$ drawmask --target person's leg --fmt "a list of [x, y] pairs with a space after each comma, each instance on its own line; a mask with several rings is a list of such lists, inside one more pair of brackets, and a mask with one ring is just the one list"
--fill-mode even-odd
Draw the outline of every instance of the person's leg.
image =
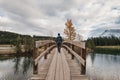
[[58, 51], [60, 54], [60, 42], [58, 45]]
[[59, 52], [59, 45], [57, 43], [57, 49]]
[[59, 45], [59, 49], [61, 52], [61, 42]]

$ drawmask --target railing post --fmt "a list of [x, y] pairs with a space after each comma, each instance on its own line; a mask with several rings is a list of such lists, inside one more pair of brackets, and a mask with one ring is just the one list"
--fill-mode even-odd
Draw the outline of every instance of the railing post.
[[38, 74], [38, 62], [35, 66], [35, 62], [34, 60], [33, 72], [33, 74]]
[[47, 59], [47, 54], [45, 54], [44, 59]]
[[[48, 52], [44, 55], [44, 59], [47, 59], [47, 56]], [[47, 49], [47, 45], [45, 45], [44, 48], [45, 51]]]
[[86, 49], [82, 49], [82, 56], [81, 56], [85, 61], [85, 65], [83, 65], [85, 66], [81, 65], [81, 74], [86, 74]]
[[37, 55], [37, 51], [36, 44], [34, 41], [34, 45], [33, 58], [33, 74], [38, 74], [38, 65], [39, 64], [35, 65], [35, 61], [34, 61]]
[[[51, 45], [51, 43], [49, 43], [49, 48]], [[50, 50], [47, 52], [50, 53]]]
[[[71, 44], [72, 48], [73, 52], [74, 50], [74, 45]], [[74, 55], [72, 53], [72, 59], [74, 59]]]

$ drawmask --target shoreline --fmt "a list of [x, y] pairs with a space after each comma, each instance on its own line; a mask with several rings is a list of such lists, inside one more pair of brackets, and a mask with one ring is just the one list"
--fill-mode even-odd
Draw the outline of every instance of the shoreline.
[[[16, 55], [17, 54], [15, 50], [15, 47], [10, 45], [0, 45], [0, 55]], [[21, 56], [22, 55], [26, 54], [25, 53], [25, 50], [22, 48]], [[26, 53], [27, 53], [27, 52], [26, 51]]]
[[0, 45], [0, 55], [6, 55], [15, 54], [16, 53], [15, 49], [16, 48], [10, 45]]
[[96, 48], [94, 50], [95, 53], [100, 53], [105, 54], [103, 53], [108, 54], [120, 55], [120, 46], [96, 46]]
[[111, 49], [120, 49], [120, 45], [118, 46], [119, 45], [115, 46], [96, 46], [96, 48], [103, 48], [106, 49], [104, 48]]
[[87, 50], [86, 49], [87, 53], [93, 53], [97, 52], [98, 53], [102, 53], [113, 54], [120, 53], [120, 46], [116, 45], [118, 46], [96, 46], [93, 50], [89, 48], [86, 48]]

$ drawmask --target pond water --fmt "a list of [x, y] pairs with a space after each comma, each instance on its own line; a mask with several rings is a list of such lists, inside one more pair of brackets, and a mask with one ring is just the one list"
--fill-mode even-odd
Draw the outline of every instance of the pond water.
[[3, 57], [5, 58], [1, 57], [0, 58], [0, 80], [29, 80], [27, 79], [31, 76], [33, 69], [32, 71], [33, 67], [32, 69], [33, 64], [32, 66], [33, 62], [32, 64], [32, 57], [28, 56], [23, 57], [19, 57], [15, 56], [16, 57], [8, 57], [10, 58]]
[[[94, 54], [88, 54], [87, 57], [86, 62], [87, 60], [86, 64], [87, 67], [86, 72], [86, 73], [88, 76], [90, 80], [120, 80], [120, 56], [118, 55], [101, 54], [97, 54], [98, 53]], [[33, 63], [32, 58], [31, 56], [19, 57], [16, 56], [7, 58], [0, 57], [0, 80], [28, 80], [31, 75], [32, 75], [33, 71]]]
[[86, 73], [89, 77], [90, 80], [120, 80], [120, 55], [116, 55], [104, 54], [100, 54], [94, 53], [96, 54], [89, 54], [87, 57], [87, 61], [86, 65], [87, 69], [86, 71], [88, 71]]

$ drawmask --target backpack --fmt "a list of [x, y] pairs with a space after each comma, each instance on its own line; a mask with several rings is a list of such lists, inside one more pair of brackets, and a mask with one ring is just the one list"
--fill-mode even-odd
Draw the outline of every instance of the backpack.
[[58, 36], [56, 41], [57, 43], [61, 43], [62, 41], [62, 37], [60, 36]]

